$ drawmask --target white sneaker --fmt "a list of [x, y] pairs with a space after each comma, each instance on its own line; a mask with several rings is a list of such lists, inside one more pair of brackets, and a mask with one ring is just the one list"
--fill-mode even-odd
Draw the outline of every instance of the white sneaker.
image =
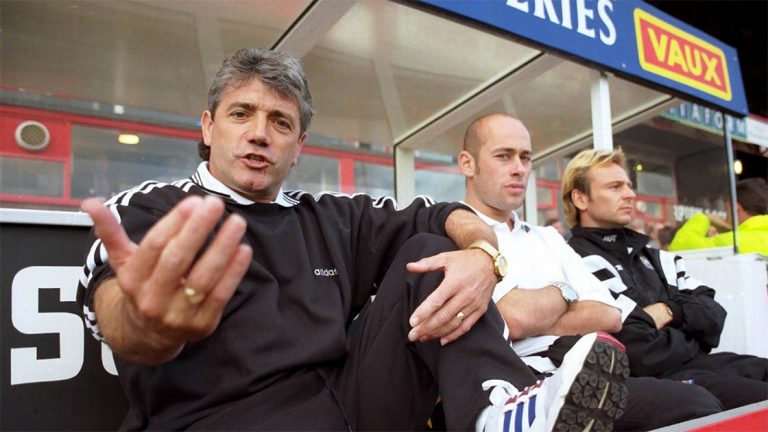
[[628, 361], [622, 343], [606, 333], [596, 332], [582, 337], [567, 353], [560, 368], [550, 377], [520, 391], [506, 381], [490, 380], [483, 383], [484, 391], [492, 389], [489, 397], [492, 404], [479, 415], [476, 425], [476, 431], [498, 432], [546, 432], [555, 431], [559, 432], [584, 431], [609, 432], [613, 429], [613, 420], [620, 417], [626, 407], [628, 392], [623, 382], [629, 374]]

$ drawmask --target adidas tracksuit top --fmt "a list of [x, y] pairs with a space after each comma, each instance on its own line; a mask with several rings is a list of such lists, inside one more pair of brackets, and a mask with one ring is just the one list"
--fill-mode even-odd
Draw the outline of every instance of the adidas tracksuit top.
[[[395, 254], [409, 237], [423, 231], [445, 236], [445, 222], [449, 213], [464, 206], [457, 204], [436, 204], [427, 199], [417, 199], [405, 209], [397, 210], [394, 201], [388, 198], [376, 199], [363, 195], [320, 194], [316, 196], [300, 191], [280, 192], [275, 203], [254, 203], [238, 195], [213, 178], [203, 162], [192, 177], [169, 184], [146, 182], [109, 200], [107, 204], [120, 220], [132, 240], [138, 243], [152, 226], [186, 196], [210, 194], [224, 197], [226, 214], [237, 213], [246, 219], [248, 226], [243, 240], [253, 247], [253, 259], [247, 272], [224, 311], [219, 328], [208, 338], [187, 345], [171, 363], [151, 367], [129, 363], [116, 356], [118, 373], [132, 409], [123, 427], [174, 429], [184, 428], [231, 402], [259, 392], [286, 377], [315, 365], [332, 363], [345, 358], [347, 349], [346, 330], [362, 307], [376, 291], [376, 284], [382, 278]], [[99, 339], [98, 319], [91, 307], [95, 286], [114, 273], [104, 258], [106, 254], [99, 240], [94, 239], [77, 294], [88, 326]]]

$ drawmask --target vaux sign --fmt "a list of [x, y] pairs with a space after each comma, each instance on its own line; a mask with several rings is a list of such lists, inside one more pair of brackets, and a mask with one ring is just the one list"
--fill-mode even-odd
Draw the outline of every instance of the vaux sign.
[[641, 9], [634, 9], [634, 20], [640, 66], [647, 71], [710, 94], [724, 101], [732, 100], [727, 61], [722, 49], [676, 27]]
[[693, 97], [739, 116], [747, 115], [748, 111], [737, 54], [735, 49], [639, 0], [419, 0], [424, 4], [496, 29], [586, 62], [599, 64], [616, 74], [638, 78], [666, 88], [673, 92]]

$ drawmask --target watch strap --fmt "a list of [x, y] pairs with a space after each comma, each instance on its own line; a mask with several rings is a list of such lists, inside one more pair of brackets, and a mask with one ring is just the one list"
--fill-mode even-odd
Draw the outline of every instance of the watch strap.
[[497, 278], [497, 282], [501, 282], [505, 275], [501, 272], [499, 260], [503, 258], [500, 252], [492, 245], [488, 241], [484, 240], [477, 240], [470, 245], [467, 249], [478, 249], [484, 252], [491, 257], [493, 263], [493, 267], [494, 273]]

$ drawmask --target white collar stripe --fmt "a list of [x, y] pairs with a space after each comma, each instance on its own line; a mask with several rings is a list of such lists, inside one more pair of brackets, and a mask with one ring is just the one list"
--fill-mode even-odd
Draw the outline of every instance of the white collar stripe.
[[[217, 179], [211, 175], [207, 167], [207, 162], [201, 162], [197, 169], [196, 173], [190, 179], [207, 193], [229, 199], [239, 204], [246, 205], [254, 204], [254, 201], [242, 196], [222, 183]], [[293, 202], [285, 195], [281, 187], [274, 202], [284, 207], [290, 207], [297, 204]]]

